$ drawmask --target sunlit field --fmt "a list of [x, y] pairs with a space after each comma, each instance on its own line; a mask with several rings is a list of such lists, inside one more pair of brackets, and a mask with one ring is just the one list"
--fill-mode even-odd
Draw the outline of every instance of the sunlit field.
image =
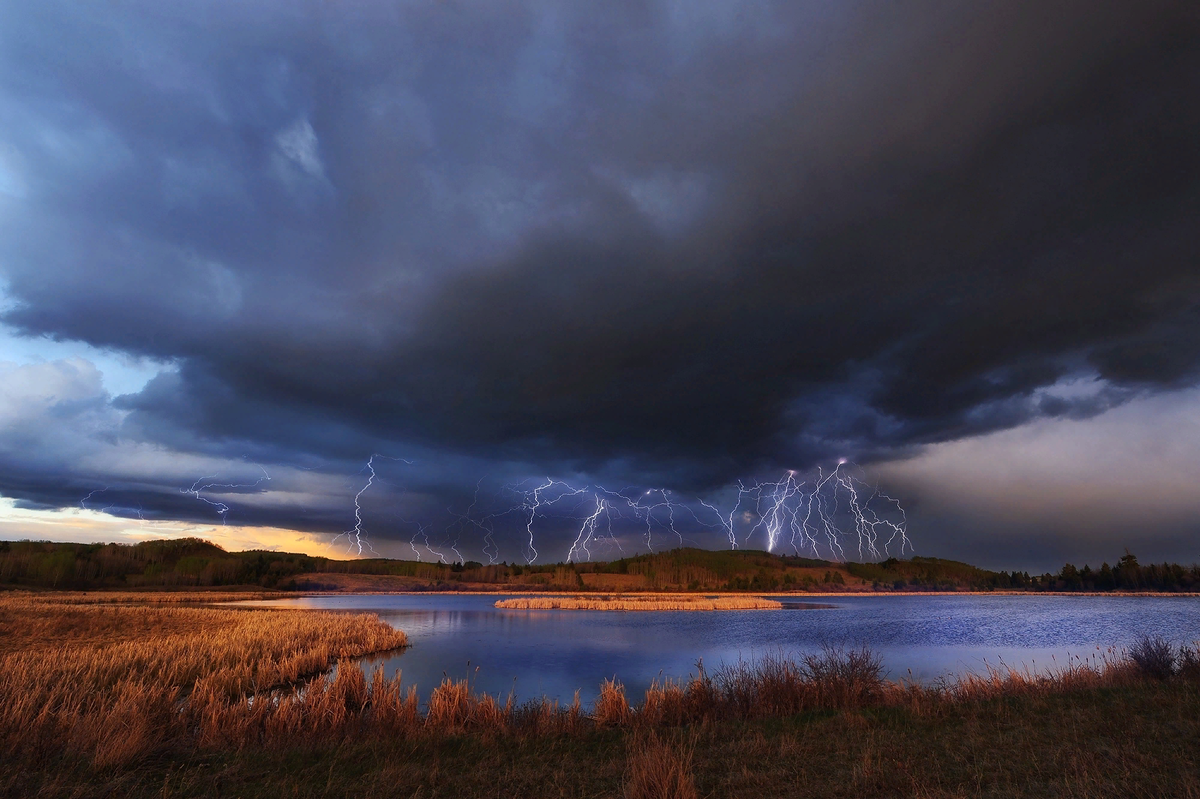
[[[165, 604], [162, 596], [149, 595], [145, 601], [129, 602], [129, 596], [98, 597], [15, 594], [0, 599], [0, 742], [12, 756], [38, 758], [58, 752], [86, 758], [97, 766], [126, 763], [171, 744], [223, 736], [230, 711], [327, 671], [339, 658], [359, 656], [406, 646], [406, 636], [370, 615], [353, 616], [319, 612], [228, 609], [183, 603], [189, 600], [212, 600], [211, 595], [175, 595]], [[260, 701], [254, 707], [260, 712], [267, 704]]]

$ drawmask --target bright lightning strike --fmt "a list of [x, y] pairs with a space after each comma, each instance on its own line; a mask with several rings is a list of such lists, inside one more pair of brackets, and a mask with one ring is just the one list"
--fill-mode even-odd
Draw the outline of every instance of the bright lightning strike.
[[361, 556], [366, 548], [373, 553], [378, 554], [367, 539], [362, 514], [361, 498], [372, 485], [377, 475], [374, 466], [374, 458], [383, 458], [412, 465], [413, 461], [374, 453], [369, 458], [364, 468], [370, 473], [364, 486], [354, 495], [354, 527], [336, 536], [330, 543], [331, 545], [341, 538], [346, 537], [348, 548]]
[[[738, 482], [723, 494], [725, 502], [711, 497], [684, 498], [668, 489], [626, 487], [616, 491], [597, 484], [577, 484], [549, 477], [505, 486], [490, 502], [481, 503], [481, 478], [464, 513], [447, 508], [451, 523], [441, 533], [439, 549], [432, 546], [434, 524], [401, 520], [416, 527], [409, 542], [415, 558], [446, 562], [446, 549], [457, 563], [464, 563], [464, 533], [473, 527], [480, 534], [483, 555], [492, 565], [498, 561], [497, 525], [508, 517], [521, 532], [524, 560], [531, 565], [539, 558], [539, 538], [548, 527], [573, 531], [563, 559], [567, 562], [590, 560], [606, 550], [624, 552], [620, 535], [637, 534], [652, 553], [664, 534], [676, 546], [689, 544], [688, 532], [720, 532], [733, 550], [754, 545], [773, 552], [789, 549], [796, 554], [809, 553], [814, 557], [845, 561], [848, 547], [856, 547], [859, 557], [870, 558], [911, 550], [905, 513], [897, 500], [867, 483], [860, 469], [842, 460], [831, 470], [820, 469], [807, 476], [789, 470], [774, 481]], [[367, 481], [354, 497], [354, 528], [343, 533], [353, 552], [374, 551], [366, 536], [361, 499], [376, 480], [375, 458], [406, 461], [376, 454], [366, 461]]]
[[220, 472], [197, 479], [188, 489], [180, 489], [180, 493], [189, 494], [196, 499], [213, 507], [222, 520], [222, 525], [227, 524], [227, 515], [232, 508], [222, 501], [211, 499], [202, 495], [206, 491], [213, 489], [233, 489], [256, 488], [265, 481], [270, 481], [271, 477], [263, 466], [255, 464], [262, 471], [262, 476], [252, 483], [237, 484], [229, 483], [225, 484], [209, 482], [217, 477]]
[[514, 507], [483, 517], [490, 524], [492, 520], [511, 514], [522, 514], [526, 536], [525, 555], [527, 563], [533, 563], [538, 556], [535, 532], [537, 520], [553, 513], [560, 518], [576, 520], [579, 524], [574, 541], [566, 553], [566, 561], [571, 562], [592, 557], [592, 546], [599, 543], [624, 551], [613, 527], [624, 520], [644, 527], [643, 538], [649, 550], [654, 551], [654, 530], [670, 533], [683, 546], [687, 541], [677, 523], [677, 513], [687, 515], [703, 527], [712, 529], [712, 525], [702, 522], [690, 507], [674, 498], [671, 491], [664, 489], [651, 489], [631, 496], [633, 489], [627, 487], [616, 492], [599, 485], [573, 486], [564, 481], [547, 478], [532, 488], [515, 485], [505, 486], [508, 492], [517, 494], [519, 501]]
[[[417, 530], [410, 539], [410, 546], [416, 556], [417, 562], [422, 560], [420, 551], [418, 548], [418, 537], [422, 538], [422, 546], [437, 560], [434, 562], [443, 563], [447, 562], [444, 556], [440, 551], [434, 549], [431, 545], [427, 530], [427, 525], [417, 522], [411, 522], [416, 526]], [[457, 549], [452, 548], [457, 553]], [[461, 554], [459, 557], [461, 563]]]
[[95, 489], [90, 492], [80, 500], [80, 507], [84, 510], [89, 510], [86, 503], [93, 498], [97, 494], [107, 492], [110, 488], [106, 486], [103, 488]]
[[621, 548], [613, 524], [640, 524], [647, 549], [654, 552], [656, 531], [670, 534], [678, 546], [688, 543], [679, 520], [686, 519], [689, 527], [723, 532], [733, 550], [760, 539], [768, 552], [788, 547], [796, 554], [807, 552], [814, 556], [846, 560], [846, 539], [854, 543], [861, 558], [878, 558], [894, 550], [900, 555], [913, 547], [907, 535], [907, 519], [898, 501], [866, 483], [844, 459], [831, 472], [820, 469], [808, 479], [791, 470], [774, 481], [737, 483], [729, 511], [722, 510], [720, 504], [703, 498], [682, 500], [665, 488], [613, 491], [598, 485], [577, 486], [547, 477], [532, 487], [508, 486], [518, 496], [519, 504], [474, 523], [490, 532], [492, 520], [510, 513], [522, 513], [526, 542], [526, 561], [532, 563], [538, 556], [535, 531], [540, 519], [553, 515], [565, 521], [575, 519], [576, 527], [565, 561], [591, 560], [598, 542]]
[[731, 540], [735, 541], [736, 512], [747, 496], [753, 505], [753, 523], [746, 532], [743, 543], [759, 532], [765, 537], [767, 551], [775, 551], [784, 539], [797, 555], [806, 550], [820, 558], [822, 544], [835, 560], [846, 560], [843, 540], [853, 534], [860, 558], [879, 558], [895, 547], [900, 554], [913, 548], [907, 536], [907, 519], [899, 502], [856, 476], [842, 459], [827, 475], [820, 467], [811, 482], [799, 479], [794, 471], [789, 471], [777, 481], [758, 483], [748, 487], [740, 483], [734, 511], [723, 523]]

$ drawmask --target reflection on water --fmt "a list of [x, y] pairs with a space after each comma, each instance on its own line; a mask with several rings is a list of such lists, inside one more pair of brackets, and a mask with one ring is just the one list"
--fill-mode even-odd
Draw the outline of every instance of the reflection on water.
[[825, 644], [866, 644], [881, 655], [892, 678], [909, 677], [925, 682], [1002, 663], [1039, 670], [1066, 663], [1068, 657], [1093, 657], [1126, 646], [1143, 633], [1159, 634], [1180, 644], [1200, 638], [1200, 599], [1140, 597], [960, 596], [839, 597], [826, 604], [786, 600], [788, 607], [780, 611], [664, 612], [627, 612], [494, 609], [495, 596], [445, 595], [362, 595], [279, 600], [252, 604], [371, 611], [408, 634], [412, 647], [399, 655], [363, 660], [368, 671], [381, 663], [390, 677], [401, 670], [405, 684], [416, 684], [423, 697], [447, 675], [459, 679], [469, 675], [476, 690], [505, 695], [514, 690], [519, 700], [544, 696], [569, 702], [577, 688], [585, 704], [594, 699], [600, 680], [617, 676], [635, 698], [657, 677], [686, 678], [701, 660], [710, 671], [721, 664], [775, 652], [810, 652]]

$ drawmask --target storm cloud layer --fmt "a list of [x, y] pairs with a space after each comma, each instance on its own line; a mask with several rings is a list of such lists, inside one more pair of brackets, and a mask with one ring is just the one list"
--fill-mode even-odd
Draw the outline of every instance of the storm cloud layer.
[[180, 489], [214, 470], [238, 484], [262, 463], [276, 473], [269, 502], [258, 485], [237, 508], [243, 523], [338, 531], [371, 452], [416, 459], [402, 517], [468, 500], [480, 476], [570, 475], [704, 493], [740, 477], [852, 458], [867, 464], [1046, 418], [1087, 418], [1133, 399], [1196, 384], [1200, 350], [1200, 16], [1191, 2], [1049, 0], [959, 4], [906, 2], [272, 4], [10, 4], [0, 11], [0, 260], [7, 302], [2, 320], [20, 335], [76, 342], [166, 366], [137, 393], [111, 396], [87, 361], [8, 368], [1, 400], [0, 493], [32, 506], [67, 507], [98, 485], [120, 497], [119, 507], [177, 517], [212, 512]]

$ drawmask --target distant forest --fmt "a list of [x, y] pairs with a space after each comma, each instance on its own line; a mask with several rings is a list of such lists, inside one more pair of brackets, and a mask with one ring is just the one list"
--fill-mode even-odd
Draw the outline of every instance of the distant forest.
[[291, 591], [348, 590], [637, 590], [770, 592], [1015, 590], [1020, 591], [1134, 591], [1179, 592], [1200, 591], [1200, 567], [1166, 563], [1143, 565], [1128, 551], [1111, 566], [1106, 562], [1096, 569], [1066, 564], [1058, 573], [1037, 575], [1020, 572], [990, 571], [963, 563], [935, 558], [888, 559], [878, 563], [842, 563], [744, 550], [714, 551], [686, 548], [604, 562], [535, 565], [473, 562], [446, 564], [376, 558], [345, 560], [269, 551], [228, 552], [207, 541], [189, 538], [145, 542], [132, 545], [0, 541], [0, 587], [71, 590], [224, 587], [242, 586]]

